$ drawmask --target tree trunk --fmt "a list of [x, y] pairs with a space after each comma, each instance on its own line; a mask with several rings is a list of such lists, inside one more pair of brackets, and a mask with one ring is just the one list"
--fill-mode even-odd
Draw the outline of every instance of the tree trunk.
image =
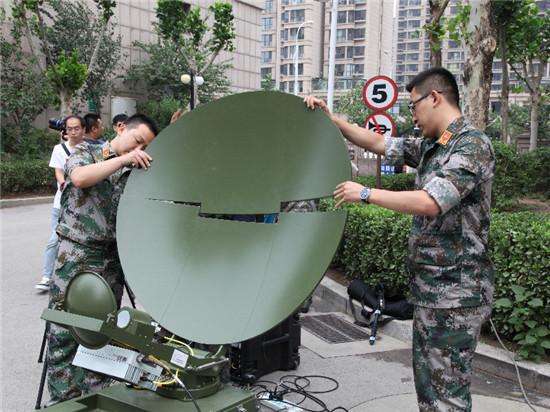
[[509, 120], [509, 92], [510, 88], [509, 79], [509, 75], [507, 57], [507, 48], [504, 28], [500, 27], [498, 31], [499, 33], [499, 38], [501, 54], [502, 68], [502, 80], [501, 103], [501, 139], [507, 144], [511, 144], [511, 137], [509, 134], [509, 128], [508, 124]]
[[64, 118], [71, 114], [71, 108], [72, 94], [63, 89], [59, 90], [60, 106], [60, 118]]
[[530, 138], [529, 151], [533, 151], [537, 148], [538, 132], [539, 111], [540, 101], [540, 89], [536, 88], [531, 94], [531, 111], [530, 115], [531, 121], [530, 134]]
[[428, 31], [428, 34], [431, 52], [430, 63], [432, 67], [442, 67], [442, 46], [439, 42], [438, 37], [439, 31], [441, 27], [440, 22], [442, 16], [450, 0], [429, 0], [430, 12], [430, 24], [432, 25], [432, 29]]
[[477, 128], [484, 130], [487, 124], [492, 75], [492, 64], [496, 48], [496, 22], [492, 0], [477, 0], [471, 2], [471, 11], [468, 23], [468, 30], [469, 38], [466, 49], [467, 57], [464, 72], [464, 113]]

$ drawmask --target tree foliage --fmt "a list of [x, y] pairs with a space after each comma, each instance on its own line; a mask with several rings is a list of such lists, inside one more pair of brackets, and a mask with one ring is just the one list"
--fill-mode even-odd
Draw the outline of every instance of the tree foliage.
[[[91, 11], [83, 0], [15, 0], [12, 5], [13, 33], [17, 36], [25, 36], [32, 54], [36, 59], [43, 74], [48, 76], [57, 92], [61, 106], [60, 110], [62, 117], [68, 114], [74, 96], [82, 87], [86, 87], [92, 95], [91, 90], [105, 91], [114, 69], [120, 48], [120, 39], [114, 41], [112, 29], [109, 24], [116, 3], [111, 0], [94, 0], [98, 14]], [[84, 65], [87, 69], [87, 76], [77, 76], [76, 73], [83, 73]], [[35, 47], [35, 39], [39, 41], [40, 47]], [[60, 73], [57, 68], [65, 68]], [[110, 54], [107, 59], [105, 53]]]
[[[12, 122], [21, 130], [27, 128], [44, 109], [54, 102], [55, 94], [50, 82], [36, 68], [36, 61], [34, 57], [30, 57], [23, 53], [21, 45], [21, 38], [16, 36], [9, 40], [0, 32], [0, 56], [2, 63], [0, 70], [1, 79], [0, 86], [0, 115], [2, 119], [2, 125], [6, 121]], [[6, 20], [4, 12], [0, 17], [0, 24], [4, 24]], [[20, 133], [17, 141], [25, 133]]]
[[[205, 79], [205, 83], [198, 91], [198, 97], [207, 99], [212, 98], [214, 93], [221, 94], [225, 93], [228, 87], [227, 80], [223, 79], [225, 70], [230, 67], [228, 63], [213, 64], [220, 51], [233, 51], [235, 34], [233, 23], [233, 14], [231, 4], [223, 2], [216, 2], [208, 8], [210, 14], [203, 18], [199, 7], [187, 7], [182, 0], [159, 0], [156, 12], [158, 21], [155, 26], [159, 39], [157, 45], [146, 45], [142, 43], [135, 43], [139, 48], [150, 53], [152, 60], [156, 54], [172, 58], [168, 62], [172, 68], [177, 70], [163, 82], [160, 76], [156, 75], [143, 79], [146, 83], [159, 82], [161, 87], [167, 90], [174, 90], [181, 74], [186, 73], [193, 77], [199, 75]], [[142, 69], [136, 68], [129, 77], [135, 79], [137, 74], [151, 73], [151, 67]], [[194, 97], [197, 98], [197, 85], [193, 82], [189, 87], [195, 87]], [[207, 19], [214, 16], [214, 21], [210, 27]]]

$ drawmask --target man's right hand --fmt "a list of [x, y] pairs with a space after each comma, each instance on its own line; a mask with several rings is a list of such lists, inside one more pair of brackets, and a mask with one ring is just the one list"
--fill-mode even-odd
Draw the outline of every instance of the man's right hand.
[[133, 167], [142, 168], [146, 170], [151, 166], [152, 157], [140, 148], [138, 147], [130, 152], [123, 155], [118, 158], [123, 162], [123, 166], [128, 166]]
[[325, 101], [321, 99], [316, 98], [313, 96], [307, 96], [304, 100], [304, 102], [309, 109], [314, 110], [315, 110], [315, 107], [318, 107], [325, 112], [328, 116], [332, 118], [332, 114], [329, 109]]

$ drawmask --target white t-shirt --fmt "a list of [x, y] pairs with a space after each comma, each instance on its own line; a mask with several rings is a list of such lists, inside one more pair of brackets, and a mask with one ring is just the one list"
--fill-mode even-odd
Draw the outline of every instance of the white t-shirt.
[[[68, 158], [69, 157], [62, 146], [62, 144], [58, 144], [53, 149], [49, 165], [49, 167], [56, 169], [56, 168], [63, 169]], [[60, 205], [61, 192], [59, 182], [57, 185], [57, 191], [54, 198], [54, 202], [53, 207], [59, 209]], [[71, 154], [75, 149], [66, 142], [65, 145]]]

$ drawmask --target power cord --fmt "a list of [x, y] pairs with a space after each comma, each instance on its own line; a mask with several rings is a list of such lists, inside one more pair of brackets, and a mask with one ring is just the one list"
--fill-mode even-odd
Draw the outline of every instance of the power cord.
[[[337, 411], [348, 412], [346, 408], [339, 406], [330, 410], [324, 402], [312, 394], [322, 394], [332, 392], [338, 389], [339, 385], [338, 381], [330, 377], [321, 375], [308, 375], [304, 376], [294, 375], [285, 375], [280, 378], [279, 382], [275, 382], [263, 380], [258, 381], [250, 387], [260, 388], [262, 390], [256, 393], [257, 400], [275, 400], [279, 402], [293, 406], [300, 406], [301, 409], [307, 412], [333, 412]], [[309, 389], [314, 379], [326, 380], [334, 385], [328, 389], [318, 390]], [[302, 396], [303, 398], [293, 403], [284, 400], [284, 396], [294, 394]], [[312, 402], [320, 408], [312, 409], [301, 406], [306, 400]], [[266, 384], [272, 385], [271, 390]]]
[[512, 361], [514, 365], [521, 391], [526, 402], [530, 409], [536, 412], [537, 411], [530, 402], [525, 391], [516, 361], [512, 353], [504, 344], [501, 339], [491, 318], [488, 319], [491, 325], [492, 330], [501, 346], [505, 350]]

